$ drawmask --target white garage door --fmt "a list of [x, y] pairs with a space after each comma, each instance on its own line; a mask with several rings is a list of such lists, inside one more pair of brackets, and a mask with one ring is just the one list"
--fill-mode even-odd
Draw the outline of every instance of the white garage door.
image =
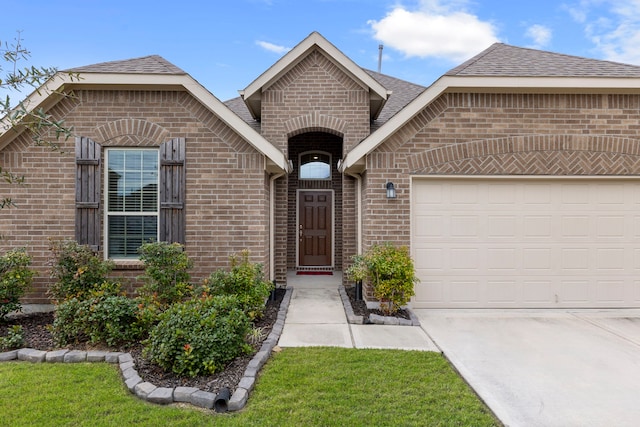
[[604, 179], [458, 179], [414, 178], [412, 185], [412, 253], [420, 280], [413, 301], [414, 308], [449, 308], [640, 307], [640, 181]]

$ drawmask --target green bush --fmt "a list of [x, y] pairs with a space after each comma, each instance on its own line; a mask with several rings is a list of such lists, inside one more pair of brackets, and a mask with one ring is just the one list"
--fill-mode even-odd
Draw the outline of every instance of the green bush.
[[174, 304], [159, 316], [160, 321], [151, 331], [149, 337], [145, 342], [144, 355], [154, 363], [179, 375], [194, 376], [213, 373], [224, 368], [226, 364], [242, 353], [251, 352], [251, 347], [243, 340], [250, 330], [250, 321], [239, 307], [238, 299], [233, 296], [206, 296]]
[[419, 281], [415, 275], [414, 266], [407, 247], [396, 247], [389, 243], [385, 243], [381, 245], [374, 245], [362, 255], [353, 256], [354, 263], [347, 271], [347, 276], [354, 281], [365, 281], [372, 286], [374, 295], [380, 303], [381, 310], [386, 314], [393, 315], [399, 310], [401, 306], [406, 305], [414, 294], [414, 284]]
[[0, 337], [0, 351], [4, 351], [13, 349], [17, 349], [23, 346], [24, 344], [23, 328], [19, 325], [14, 325], [8, 329], [7, 336], [3, 337]]
[[55, 279], [55, 283], [50, 287], [49, 292], [55, 301], [63, 301], [69, 298], [82, 298], [84, 294], [103, 284], [114, 266], [112, 261], [102, 259], [87, 246], [81, 245], [74, 241], [68, 240], [63, 241], [57, 240], [51, 240], [49, 249], [52, 253], [51, 266], [51, 277]]
[[157, 296], [152, 294], [150, 295], [146, 294], [144, 295], [140, 295], [134, 299], [137, 307], [136, 318], [137, 316], [137, 324], [141, 331], [142, 336], [147, 337], [149, 332], [159, 321], [159, 316], [168, 306], [160, 302]]
[[90, 292], [84, 294], [82, 298], [74, 297], [65, 300], [56, 306], [54, 322], [52, 328], [52, 334], [57, 344], [63, 346], [67, 344], [87, 341], [93, 344], [104, 343], [110, 346], [131, 342], [139, 338], [142, 332], [137, 319], [137, 306], [136, 301], [121, 294], [119, 285], [106, 282]]
[[188, 270], [192, 267], [193, 263], [184, 251], [182, 245], [178, 243], [156, 242], [142, 245], [139, 249], [140, 259], [145, 264], [145, 273], [141, 278], [146, 284], [138, 291], [142, 295], [154, 295], [162, 305], [168, 305], [182, 300], [193, 295], [193, 288], [189, 283], [190, 277]]
[[263, 316], [265, 305], [265, 301], [273, 288], [273, 284], [271, 282], [264, 280], [261, 264], [254, 264], [249, 261], [249, 252], [245, 250], [238, 255], [232, 255], [230, 258], [231, 267], [229, 272], [221, 270], [212, 273], [208, 279], [205, 279], [203, 287], [204, 291], [212, 295], [234, 295], [238, 298], [242, 309], [252, 321]]
[[34, 275], [34, 271], [30, 270], [31, 259], [24, 248], [7, 251], [0, 259], [0, 321], [4, 320], [7, 314], [13, 311], [21, 309], [20, 299], [25, 293], [31, 284]]

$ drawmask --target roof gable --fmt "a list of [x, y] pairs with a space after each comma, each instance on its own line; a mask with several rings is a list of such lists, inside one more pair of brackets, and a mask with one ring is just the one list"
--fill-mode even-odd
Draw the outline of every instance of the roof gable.
[[500, 43], [496, 43], [484, 51], [457, 67], [453, 68], [405, 106], [395, 115], [347, 154], [340, 164], [340, 171], [358, 173], [365, 169], [365, 156], [372, 152], [444, 93], [450, 92], [497, 93], [640, 93], [640, 66], [624, 64], [511, 46]]
[[[131, 90], [138, 89], [145, 90], [184, 90], [190, 94], [265, 157], [265, 171], [276, 173], [289, 171], [289, 164], [284, 153], [268, 141], [199, 83], [189, 75], [163, 58], [155, 55], [131, 60], [109, 62], [58, 72], [23, 101], [20, 108], [26, 108], [29, 112], [40, 108], [49, 109], [63, 98], [61, 94], [75, 88], [110, 89], [125, 88]], [[4, 117], [0, 122], [0, 150], [18, 135], [22, 129], [16, 132], [7, 124], [8, 118]]]
[[259, 121], [261, 114], [261, 103], [263, 91], [272, 85], [307, 56], [314, 49], [322, 50], [326, 57], [361, 86], [370, 93], [371, 118], [375, 119], [381, 111], [389, 95], [387, 89], [346, 56], [317, 32], [313, 32], [262, 74], [244, 90], [240, 94], [252, 116]]
[[[426, 89], [425, 87], [386, 75], [365, 69], [364, 71], [385, 87], [392, 93], [387, 100], [377, 119], [371, 123], [371, 132], [374, 132], [401, 110], [410, 102]], [[224, 102], [229, 108], [257, 131], [260, 132], [260, 122], [254, 119], [251, 115], [246, 104], [243, 101], [241, 97], [235, 97]]]

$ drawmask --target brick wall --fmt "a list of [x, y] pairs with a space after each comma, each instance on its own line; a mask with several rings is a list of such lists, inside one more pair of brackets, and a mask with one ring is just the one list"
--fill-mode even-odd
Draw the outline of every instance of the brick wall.
[[[311, 135], [324, 134], [323, 139], [316, 139], [317, 143], [306, 144], [304, 149], [316, 149], [332, 152], [334, 163], [367, 136], [370, 130], [369, 109], [369, 94], [325, 56], [321, 51], [316, 49], [310, 53], [276, 82], [266, 89], [262, 95], [262, 114], [261, 125], [262, 135], [283, 151], [297, 164], [300, 142]], [[276, 218], [277, 228], [276, 245], [278, 282], [286, 281], [286, 270], [296, 266], [295, 224], [296, 203], [295, 192], [299, 185], [296, 168], [291, 175], [278, 181]], [[348, 260], [355, 252], [355, 186], [353, 178], [344, 178], [334, 170], [332, 187], [335, 192], [336, 245], [335, 264], [337, 269], [343, 269], [344, 260]], [[324, 141], [339, 141], [335, 137], [341, 138], [341, 148], [335, 142], [328, 150]], [[325, 185], [307, 183], [303, 186]]]
[[[516, 94], [482, 94], [454, 93], [443, 95], [367, 157], [364, 247], [386, 240], [405, 245], [410, 244], [410, 176], [425, 174], [505, 175], [640, 175], [640, 141], [637, 134], [640, 129], [640, 95]], [[383, 187], [388, 179], [396, 184], [398, 199], [387, 201]]]
[[322, 131], [342, 135], [345, 153], [350, 150], [369, 134], [369, 93], [344, 73], [319, 50], [315, 50], [310, 53], [286, 74], [263, 92], [262, 99], [262, 114], [261, 127], [263, 136], [286, 153], [288, 138], [304, 132]]
[[[373, 244], [388, 241], [401, 245], [410, 245], [410, 175], [440, 174], [450, 175], [640, 175], [640, 141], [637, 134], [640, 129], [640, 95], [518, 94], [483, 94], [455, 93], [442, 95], [366, 158], [363, 245], [365, 249]], [[386, 199], [384, 185], [389, 180], [394, 181], [398, 197], [392, 200]], [[370, 289], [365, 289], [368, 299], [373, 297]]]
[[[254, 261], [268, 264], [268, 179], [264, 171], [264, 158], [194, 99], [185, 92], [81, 90], [76, 92], [76, 97], [57, 105], [51, 112], [55, 118], [64, 117], [67, 125], [73, 127], [76, 135], [89, 137], [105, 147], [123, 147], [134, 146], [155, 147], [170, 138], [186, 137], [186, 251], [195, 263], [192, 275], [193, 281], [199, 281], [216, 269], [227, 267], [229, 254], [248, 248]], [[47, 148], [34, 146], [27, 135], [22, 135], [0, 153], [0, 164], [10, 166], [11, 171], [27, 176], [24, 186], [0, 184], [0, 194], [11, 196], [19, 207], [2, 210], [0, 251], [15, 247], [26, 246], [33, 257], [38, 273], [34, 288], [26, 302], [44, 302], [49, 279], [47, 274], [48, 238], [74, 239], [75, 191], [74, 139], [59, 142], [62, 152], [54, 152]], [[128, 268], [116, 270], [115, 275], [133, 280], [142, 271]]]

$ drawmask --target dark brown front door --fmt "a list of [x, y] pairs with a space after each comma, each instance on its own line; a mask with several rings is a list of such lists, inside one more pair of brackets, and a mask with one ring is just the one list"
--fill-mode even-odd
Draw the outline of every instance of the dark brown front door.
[[299, 191], [299, 222], [298, 226], [299, 252], [299, 266], [331, 266], [332, 260], [332, 192], [328, 191]]

